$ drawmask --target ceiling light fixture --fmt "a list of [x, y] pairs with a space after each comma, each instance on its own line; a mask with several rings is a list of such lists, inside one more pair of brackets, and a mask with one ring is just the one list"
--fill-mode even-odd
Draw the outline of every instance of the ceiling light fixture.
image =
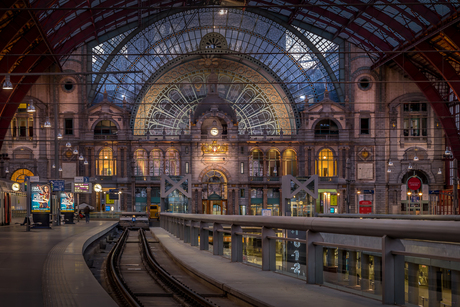
[[33, 113], [37, 111], [36, 110], [33, 104], [33, 100], [31, 98], [30, 103], [27, 108], [27, 112], [29, 113]]
[[10, 75], [8, 75], [10, 74], [6, 75], [5, 80], [3, 84], [3, 89], [5, 90], [9, 90], [13, 89], [12, 83], [11, 83], [10, 79]]

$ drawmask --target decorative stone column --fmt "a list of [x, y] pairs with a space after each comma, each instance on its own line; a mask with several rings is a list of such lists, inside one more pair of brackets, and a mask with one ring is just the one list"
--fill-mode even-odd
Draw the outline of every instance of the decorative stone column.
[[263, 209], [267, 209], [267, 201], [268, 197], [267, 196], [268, 190], [267, 188], [263, 188], [263, 202], [262, 207]]

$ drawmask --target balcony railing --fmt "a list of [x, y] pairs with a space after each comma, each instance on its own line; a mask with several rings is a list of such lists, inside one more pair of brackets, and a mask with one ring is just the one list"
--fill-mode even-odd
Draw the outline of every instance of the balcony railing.
[[250, 179], [250, 181], [263, 181], [263, 178], [265, 177], [257, 176], [251, 176]]
[[321, 177], [320, 175], [319, 180], [321, 182], [327, 182], [334, 183], [338, 183], [338, 176], [326, 177]]
[[[460, 296], [458, 292], [458, 281], [460, 277], [459, 261], [460, 225], [457, 221], [383, 220], [375, 219], [286, 217], [230, 216], [221, 216], [201, 214], [181, 214], [161, 213], [161, 227], [193, 246], [199, 246], [201, 250], [212, 250], [213, 254], [230, 258], [232, 262], [245, 262], [257, 266], [266, 271], [275, 271], [305, 280], [310, 284], [320, 284], [341, 290], [381, 300], [383, 304], [398, 305], [423, 305], [428, 299], [431, 306], [455, 306]], [[445, 271], [452, 275], [452, 284], [443, 283]], [[295, 237], [290, 237], [291, 230], [297, 230]], [[345, 235], [347, 244], [342, 243]]]

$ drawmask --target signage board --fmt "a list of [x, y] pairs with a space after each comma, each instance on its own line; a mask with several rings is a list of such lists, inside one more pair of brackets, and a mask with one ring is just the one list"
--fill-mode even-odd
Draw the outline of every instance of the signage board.
[[117, 193], [120, 191], [117, 189], [109, 189], [109, 193]]
[[106, 212], [110, 212], [111, 210], [111, 206], [106, 206], [105, 209]]
[[431, 190], [430, 189], [429, 194], [440, 194], [440, 190]]
[[115, 203], [113, 198], [110, 197], [110, 194], [105, 194], [106, 200], [106, 204], [113, 204]]
[[372, 205], [372, 201], [368, 200], [361, 200], [360, 202], [359, 200], [359, 205], [362, 206], [370, 206]]
[[65, 191], [65, 180], [50, 180], [51, 188], [53, 192], [60, 191]]
[[271, 209], [262, 209], [262, 216], [271, 216]]
[[372, 212], [372, 206], [360, 206], [359, 209], [359, 214], [371, 214]]
[[330, 199], [330, 205], [333, 206], [337, 206], [337, 195], [335, 194], [331, 194]]
[[31, 211], [34, 213], [50, 213], [51, 209], [50, 202], [51, 190], [49, 184], [33, 183], [31, 186]]
[[61, 212], [74, 212], [74, 194], [71, 192], [61, 192], [60, 195], [60, 208]]
[[363, 190], [363, 194], [374, 194], [374, 190]]
[[119, 198], [119, 194], [117, 193], [108, 193], [107, 196], [108, 194], [108, 199], [114, 200], [118, 200]]
[[411, 190], [416, 190], [420, 189], [421, 185], [421, 180], [416, 177], [411, 177], [408, 181], [408, 188]]
[[73, 192], [76, 193], [92, 193], [91, 187], [91, 183], [74, 183], [73, 186]]
[[39, 176], [30, 176], [29, 179], [30, 182], [39, 182]]
[[74, 177], [74, 182], [77, 183], [89, 183], [89, 177], [83, 177], [79, 176], [81, 177]]

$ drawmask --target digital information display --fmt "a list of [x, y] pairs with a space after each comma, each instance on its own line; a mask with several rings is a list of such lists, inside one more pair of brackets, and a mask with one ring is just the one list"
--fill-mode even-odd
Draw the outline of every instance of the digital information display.
[[50, 186], [49, 184], [45, 184], [31, 183], [31, 204], [32, 210], [30, 210], [34, 213], [50, 213], [51, 209], [50, 202]]
[[74, 212], [74, 194], [71, 192], [61, 192], [60, 195], [60, 208], [61, 212]]
[[91, 193], [91, 183], [74, 183], [73, 188], [74, 186], [73, 192], [76, 193]]

